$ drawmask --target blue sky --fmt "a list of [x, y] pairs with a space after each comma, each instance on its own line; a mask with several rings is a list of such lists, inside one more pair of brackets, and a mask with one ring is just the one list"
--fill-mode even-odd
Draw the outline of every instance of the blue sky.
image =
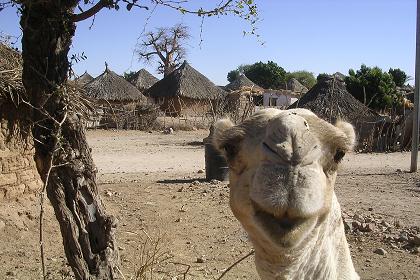
[[[73, 67], [76, 73], [81, 74], [86, 70], [94, 76], [99, 75], [104, 69], [104, 62], [107, 61], [111, 69], [120, 74], [126, 71], [135, 71], [144, 67], [157, 76], [154, 65], [146, 65], [140, 62], [133, 53], [138, 38], [144, 28], [147, 32], [156, 27], [165, 27], [180, 23], [188, 25], [193, 38], [189, 41], [187, 61], [216, 84], [223, 85], [227, 83], [226, 77], [228, 72], [239, 65], [271, 60], [277, 63], [287, 71], [306, 70], [316, 73], [332, 73], [338, 71], [347, 74], [349, 68], [358, 69], [362, 63], [371, 66], [378, 66], [385, 70], [391, 68], [400, 68], [414, 78], [415, 48], [416, 0], [256, 0], [261, 20], [258, 24], [258, 31], [265, 44], [262, 46], [255, 36], [243, 36], [242, 31], [249, 29], [249, 25], [241, 19], [231, 16], [208, 18], [204, 21], [202, 36], [204, 40], [200, 48], [200, 18], [192, 15], [182, 15], [178, 12], [163, 7], [157, 8], [146, 23], [149, 12], [134, 8], [130, 13], [123, 9], [119, 11], [102, 10], [96, 17], [93, 27], [89, 29], [92, 21], [88, 20], [78, 24], [70, 54], [85, 53], [89, 59], [78, 63]], [[19, 36], [20, 32], [16, 10], [9, 8], [0, 12], [0, 31], [10, 35]], [[191, 0], [199, 3], [210, 3], [206, 0]]]

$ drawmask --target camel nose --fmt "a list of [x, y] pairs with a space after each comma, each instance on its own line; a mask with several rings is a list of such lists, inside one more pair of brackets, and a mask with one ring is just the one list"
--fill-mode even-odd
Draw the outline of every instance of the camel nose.
[[294, 165], [300, 164], [310, 152], [319, 147], [317, 139], [311, 131], [308, 122], [302, 117], [293, 113], [285, 113], [287, 114], [282, 114], [272, 119], [268, 124], [265, 137], [262, 146], [263, 151], [269, 161], [286, 163]]

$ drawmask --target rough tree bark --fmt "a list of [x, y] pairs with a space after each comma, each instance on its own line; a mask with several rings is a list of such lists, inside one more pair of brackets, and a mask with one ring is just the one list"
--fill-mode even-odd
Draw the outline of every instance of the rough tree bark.
[[40, 109], [33, 109], [32, 118], [35, 124], [32, 131], [35, 139], [35, 159], [41, 178], [45, 180], [51, 158], [54, 166], [51, 170], [47, 187], [47, 194], [54, 208], [55, 214], [60, 226], [66, 256], [77, 279], [116, 279], [116, 269], [119, 263], [119, 256], [115, 238], [116, 220], [111, 216], [107, 215], [99, 195], [96, 183], [96, 171], [86, 139], [80, 116], [71, 110], [71, 104], [64, 86], [67, 80], [69, 67], [68, 54], [72, 38], [75, 32], [76, 26], [70, 19], [73, 14], [73, 10], [78, 1], [74, 0], [28, 0], [22, 2], [21, 26], [23, 31], [22, 44], [22, 53], [24, 65], [23, 74], [23, 82], [33, 106]]

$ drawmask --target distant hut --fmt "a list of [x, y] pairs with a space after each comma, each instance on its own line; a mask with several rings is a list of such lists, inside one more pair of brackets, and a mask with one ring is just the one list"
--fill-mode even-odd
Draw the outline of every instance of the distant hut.
[[156, 82], [160, 80], [154, 76], [145, 69], [143, 68], [136, 72], [128, 81], [137, 88], [140, 92], [144, 92], [147, 88], [148, 89], [156, 83]]
[[[87, 97], [94, 99], [99, 106], [97, 117], [94, 126], [98, 125], [105, 128], [130, 129], [139, 129], [139, 126], [142, 126], [143, 121], [139, 115], [138, 117], [138, 106], [147, 106], [147, 98], [134, 86], [127, 81], [121, 76], [110, 70], [106, 64], [106, 68], [103, 73], [89, 83], [85, 85], [84, 90]], [[147, 112], [151, 113], [149, 109]]]
[[83, 86], [90, 82], [94, 79], [86, 70], [82, 75], [75, 79], [75, 82], [81, 86]]
[[352, 123], [355, 128], [358, 139], [358, 150], [365, 151], [379, 151], [384, 150], [386, 145], [384, 142], [389, 141], [392, 133], [386, 131], [389, 121], [386, 117], [380, 115], [366, 106], [355, 98], [348, 92], [343, 78], [337, 74], [325, 78], [320, 81], [310, 90], [297, 101], [288, 108], [305, 108], [310, 110], [327, 121], [333, 123], [340, 119]]
[[212, 83], [210, 80], [191, 66], [185, 61], [182, 65], [167, 76], [156, 83], [150, 88], [143, 93], [147, 96], [153, 98], [154, 102], [159, 105], [162, 111], [171, 116], [190, 115], [202, 115], [209, 112], [212, 112], [218, 102], [226, 96], [226, 92]]
[[228, 96], [227, 94], [225, 109], [229, 116], [234, 122], [238, 122], [242, 121], [255, 111], [256, 106], [263, 106], [263, 94], [265, 90], [261, 87], [257, 85], [248, 78], [242, 73], [239, 77], [224, 87], [227, 92], [228, 90]]
[[303, 85], [295, 78], [291, 78], [287, 83], [287, 90], [290, 90], [295, 93], [299, 95], [302, 95], [308, 92], [308, 88], [307, 88]]

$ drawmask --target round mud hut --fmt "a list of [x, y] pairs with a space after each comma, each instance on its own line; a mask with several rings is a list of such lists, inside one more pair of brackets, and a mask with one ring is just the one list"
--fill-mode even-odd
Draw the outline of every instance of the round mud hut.
[[95, 120], [90, 126], [105, 128], [128, 129], [147, 129], [150, 124], [154, 122], [158, 114], [156, 107], [149, 103], [144, 95], [134, 86], [127, 81], [121, 76], [110, 70], [107, 64], [104, 72], [93, 80], [84, 86], [84, 91], [86, 96], [94, 101], [96, 109], [96, 114], [91, 119]]
[[21, 102], [24, 97], [26, 100], [25, 91], [22, 82], [22, 61], [20, 53], [4, 44], [0, 43], [0, 201], [7, 200], [16, 199], [28, 194], [33, 194], [39, 191], [42, 184], [34, 162], [34, 154], [33, 141], [30, 124], [27, 120], [29, 112], [28, 107]]
[[155, 103], [159, 105], [161, 109], [166, 115], [173, 116], [202, 116], [208, 113], [214, 112], [220, 101], [226, 97], [226, 92], [217, 86], [206, 77], [184, 61], [182, 65], [167, 76], [154, 84], [154, 85], [144, 92], [145, 95], [153, 99]]
[[345, 82], [342, 74], [338, 73], [323, 78], [310, 90], [297, 101], [288, 107], [291, 108], [305, 108], [311, 110], [320, 117], [331, 123], [335, 123], [338, 119], [350, 122], [355, 128], [358, 141], [357, 151], [373, 151], [384, 151], [387, 142], [393, 141], [391, 134], [388, 130], [389, 124], [389, 120], [385, 117], [380, 115], [366, 106], [355, 98], [347, 91]]

